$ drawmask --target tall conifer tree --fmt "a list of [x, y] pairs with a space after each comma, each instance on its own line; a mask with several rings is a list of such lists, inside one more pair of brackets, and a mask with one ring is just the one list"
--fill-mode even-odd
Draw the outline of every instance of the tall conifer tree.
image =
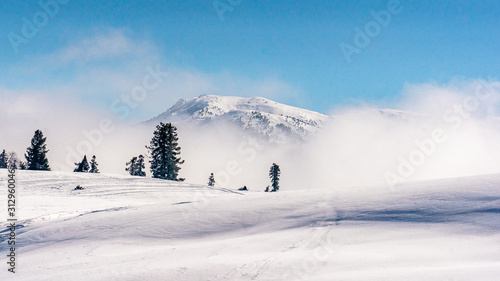
[[280, 170], [279, 166], [275, 163], [273, 163], [271, 167], [269, 172], [269, 176], [271, 180], [272, 186], [273, 188], [271, 192], [277, 192], [279, 189], [279, 178], [281, 173]]
[[150, 153], [151, 161], [150, 159], [151, 168], [150, 168], [154, 178], [166, 179], [167, 180], [182, 181], [183, 179], [178, 179], [178, 173], [180, 169], [179, 165], [185, 162], [179, 157], [181, 148], [179, 147], [177, 133], [177, 128], [170, 123], [161, 123], [156, 128], [152, 139], [149, 146], [146, 146]]
[[46, 137], [44, 137], [42, 131], [36, 130], [32, 139], [31, 140], [31, 146], [27, 148], [27, 152], [26, 152], [25, 156], [27, 163], [27, 170], [43, 170], [50, 171], [50, 167], [46, 155], [48, 151], [46, 147]]

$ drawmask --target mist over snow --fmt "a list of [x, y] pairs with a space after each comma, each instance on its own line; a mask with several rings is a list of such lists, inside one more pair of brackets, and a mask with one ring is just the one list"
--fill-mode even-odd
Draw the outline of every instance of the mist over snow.
[[[185, 161], [179, 174], [191, 183], [206, 184], [209, 175], [212, 171], [221, 187], [236, 188], [246, 185], [251, 190], [264, 190], [269, 183], [268, 170], [272, 163], [278, 163], [282, 171], [282, 190], [324, 188], [347, 188], [360, 185], [377, 185], [388, 186], [388, 177], [396, 184], [403, 181], [464, 176], [500, 172], [500, 121], [498, 110], [500, 83], [496, 81], [470, 80], [456, 80], [444, 85], [431, 84], [405, 85], [401, 100], [391, 107], [396, 109], [380, 109], [368, 105], [338, 108], [330, 112], [331, 117], [321, 125], [321, 129], [308, 136], [303, 142], [270, 143], [258, 137], [251, 137], [231, 122], [200, 126], [181, 122], [177, 123], [182, 157]], [[135, 156], [148, 153], [146, 149], [156, 124], [124, 122], [102, 109], [89, 110], [68, 98], [58, 103], [27, 93], [19, 96], [2, 97], [1, 104], [0, 120], [8, 120], [0, 125], [3, 132], [9, 132], [9, 136], [0, 138], [0, 148], [15, 151], [22, 156], [35, 129], [42, 129], [47, 139], [51, 167], [55, 170], [71, 171], [74, 167], [72, 163], [82, 159], [77, 150], [88, 151], [87, 156], [96, 154], [101, 172], [125, 174], [125, 163]], [[103, 133], [99, 126], [103, 119], [109, 120], [110, 133]]]
[[444, 85], [407, 85], [402, 93], [404, 97], [396, 107], [401, 110], [378, 110], [367, 107], [359, 108], [346, 108], [335, 111], [333, 121], [305, 145], [303, 166], [296, 165], [295, 175], [300, 171], [307, 171], [308, 176], [301, 179], [297, 177], [297, 185], [302, 186], [309, 184], [315, 187], [346, 187], [354, 185], [375, 184], [387, 184], [397, 176], [396, 184], [403, 181], [464, 176], [500, 172], [500, 123], [497, 117], [499, 82], [473, 81], [456, 81]]
[[[398, 184], [406, 181], [496, 173], [500, 171], [500, 119], [496, 117], [499, 86], [498, 82], [474, 81], [459, 81], [444, 85], [407, 85], [404, 91], [404, 98], [397, 106], [400, 110], [374, 109], [368, 106], [338, 109], [332, 114], [333, 118], [323, 126], [322, 130], [312, 135], [303, 144], [266, 144], [254, 145], [242, 135], [239, 129], [226, 126], [219, 130], [207, 128], [193, 132], [181, 130], [180, 135], [190, 136], [181, 139], [186, 163], [182, 172], [188, 177], [192, 174], [196, 183], [205, 183], [208, 173], [215, 172], [225, 187], [237, 187], [245, 185], [252, 189], [263, 190], [268, 183], [267, 172], [273, 162], [279, 163], [282, 170], [282, 186], [286, 189], [343, 188], [360, 185], [381, 185], [385, 187], [391, 183]], [[231, 171], [233, 166], [235, 171], [232, 176]]]

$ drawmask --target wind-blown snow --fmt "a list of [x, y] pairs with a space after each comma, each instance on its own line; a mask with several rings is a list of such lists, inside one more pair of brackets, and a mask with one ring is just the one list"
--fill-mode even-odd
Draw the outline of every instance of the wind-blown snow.
[[[224, 189], [138, 177], [52, 172], [35, 172], [19, 171], [17, 175], [19, 195], [18, 264], [15, 280], [496, 280], [500, 274], [500, 175], [494, 175], [408, 183], [393, 190], [381, 186], [354, 188], [350, 190], [307, 190], [272, 193], [254, 192], [240, 193]], [[1, 259], [0, 280], [10, 280], [5, 258]], [[2, 222], [0, 252], [6, 253], [6, 224]], [[84, 186], [85, 190], [73, 191], [76, 185]], [[6, 174], [2, 169], [1, 182], [5, 184]], [[5, 203], [0, 210], [6, 214]], [[0, 195], [5, 199], [5, 188]]]

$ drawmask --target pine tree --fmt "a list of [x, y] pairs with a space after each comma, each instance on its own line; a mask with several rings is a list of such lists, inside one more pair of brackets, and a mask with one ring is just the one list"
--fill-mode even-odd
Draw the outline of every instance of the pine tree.
[[215, 184], [215, 180], [214, 175], [212, 172], [209, 177], [209, 179], [208, 186], [213, 187]]
[[20, 161], [19, 164], [19, 169], [22, 170], [27, 170], [27, 162], [23, 161]]
[[25, 156], [27, 163], [27, 170], [43, 170], [50, 171], [50, 167], [48, 163], [48, 159], [45, 157], [48, 151], [46, 148], [46, 137], [44, 137], [42, 131], [36, 130], [32, 139], [31, 140], [31, 146], [27, 148], [27, 152], [26, 152]]
[[7, 168], [7, 155], [5, 150], [4, 149], [0, 155], [0, 168]]
[[130, 161], [126, 163], [126, 167], [127, 166], [125, 170], [131, 175], [134, 176], [136, 175], [136, 167], [137, 157], [133, 157]]
[[81, 172], [85, 173], [89, 172], [90, 166], [89, 168], [89, 164], [87, 160], [86, 156], [85, 154], [81, 162], [79, 163], [75, 163], [76, 167], [77, 166], [74, 170], [74, 172]]
[[93, 156], [90, 163], [90, 168], [89, 173], [100, 173], [98, 167], [97, 169], [98, 163], [96, 161], [96, 157], [94, 154]]
[[136, 164], [135, 175], [138, 176], [144, 177], [146, 176], [145, 169], [145, 160], [143, 155], [139, 155]]
[[271, 167], [269, 172], [269, 176], [271, 180], [273, 189], [271, 192], [275, 192], [279, 190], [279, 178], [281, 173], [280, 170], [279, 166], [275, 163], [273, 163]]
[[130, 161], [126, 163], [127, 166], [125, 170], [129, 172], [131, 176], [139, 176], [143, 177], [147, 175], [146, 174], [144, 170], [145, 168], [145, 163], [144, 156], [142, 155], [137, 156], [139, 157], [133, 157]]
[[179, 181], [184, 180], [178, 178], [178, 173], [180, 169], [179, 165], [185, 163], [179, 156], [181, 148], [178, 146], [177, 128], [170, 123], [161, 123], [156, 128], [154, 135], [150, 143], [150, 146], [146, 146], [150, 153], [151, 159], [150, 161], [151, 165], [151, 171], [154, 178]]

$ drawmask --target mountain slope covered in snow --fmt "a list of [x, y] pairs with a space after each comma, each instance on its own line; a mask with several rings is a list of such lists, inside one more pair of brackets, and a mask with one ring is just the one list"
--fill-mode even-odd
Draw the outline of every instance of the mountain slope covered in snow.
[[[495, 280], [500, 274], [500, 210], [500, 175], [494, 175], [408, 183], [393, 189], [381, 186], [353, 188], [347, 191], [325, 190], [281, 191], [277, 193], [251, 192], [244, 193], [192, 184], [126, 176], [53, 172], [18, 171], [17, 176], [19, 191], [17, 246], [18, 267], [15, 280], [324, 280]], [[0, 252], [6, 253], [7, 223], [2, 221], [0, 233]], [[6, 269], [5, 254], [0, 260], [4, 267], [0, 272], [0, 280], [8, 280], [13, 277]], [[7, 180], [5, 170], [0, 170], [0, 183]], [[84, 186], [84, 190], [73, 190], [76, 185]], [[5, 199], [5, 189], [0, 192]]]
[[182, 99], [165, 112], [154, 118], [148, 121], [156, 123], [161, 121], [174, 122], [185, 122], [198, 125], [205, 125], [226, 122], [236, 126], [245, 132], [256, 136], [260, 136], [272, 142], [278, 143], [302, 140], [319, 129], [322, 125], [329, 117], [319, 113], [282, 104], [260, 97], [246, 98], [227, 96], [204, 95], [188, 100]]
[[[332, 121], [335, 117], [308, 110], [282, 104], [260, 97], [245, 98], [233, 96], [204, 95], [191, 99], [181, 99], [174, 105], [163, 113], [147, 121], [148, 124], [156, 124], [160, 122], [171, 122], [186, 126], [209, 126], [213, 125], [218, 126], [230, 125], [239, 129], [245, 134], [264, 139], [272, 143], [299, 143], [321, 130], [327, 122]], [[376, 116], [405, 122], [422, 118], [422, 115], [401, 110], [385, 109], [372, 109], [365, 112]]]

